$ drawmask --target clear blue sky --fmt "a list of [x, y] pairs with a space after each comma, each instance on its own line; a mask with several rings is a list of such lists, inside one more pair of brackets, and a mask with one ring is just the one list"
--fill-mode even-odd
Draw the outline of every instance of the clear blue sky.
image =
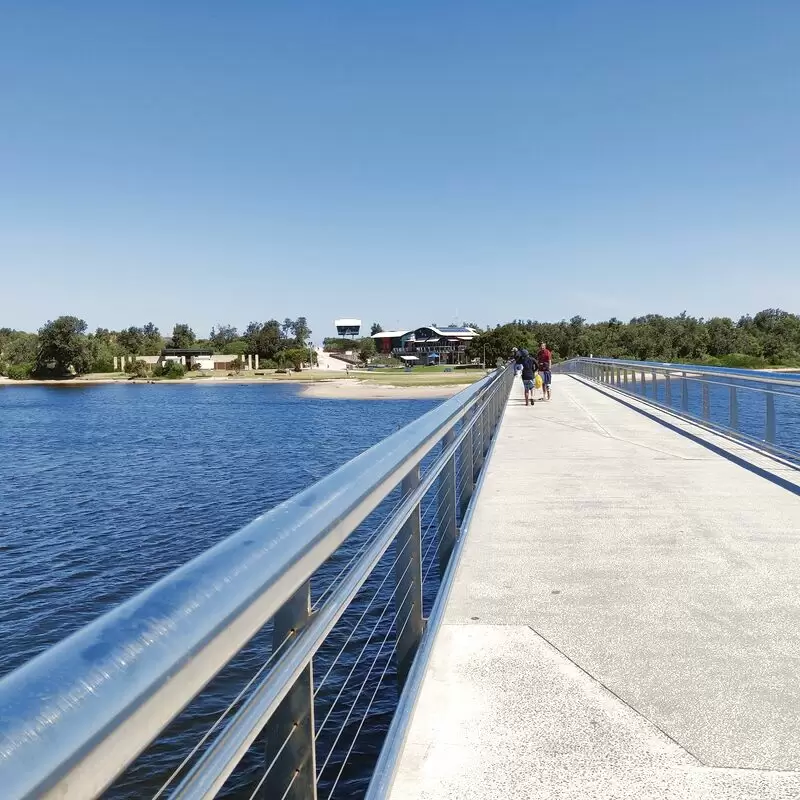
[[302, 2], [17, 2], [0, 6], [0, 324], [34, 330], [45, 320], [67, 312], [84, 317], [92, 328], [187, 321], [203, 336], [217, 320], [244, 327], [250, 319], [307, 315], [316, 339], [331, 332], [334, 316], [354, 316], [388, 327], [467, 320], [483, 324], [521, 318], [627, 318], [648, 312], [738, 315], [774, 305], [800, 313], [800, 2], [534, 0], [478, 2]]

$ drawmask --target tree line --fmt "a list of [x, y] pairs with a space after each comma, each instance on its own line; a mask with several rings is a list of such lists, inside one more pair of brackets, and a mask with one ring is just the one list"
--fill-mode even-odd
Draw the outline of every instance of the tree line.
[[[769, 366], [800, 366], [800, 316], [778, 309], [767, 309], [733, 320], [727, 317], [697, 318], [684, 313], [677, 316], [648, 315], [631, 319], [627, 324], [615, 318], [602, 322], [589, 323], [579, 315], [559, 322], [516, 321], [485, 330], [468, 346], [467, 357], [492, 363], [508, 357], [515, 346], [534, 350], [545, 340], [557, 360], [590, 355], [628, 359], [702, 363], [753, 368]], [[236, 356], [259, 354], [260, 365], [266, 368], [300, 364], [310, 359], [308, 341], [311, 335], [306, 317], [250, 323], [242, 333], [232, 324], [215, 324], [207, 338], [198, 338], [188, 323], [176, 323], [170, 336], [164, 336], [152, 322], [115, 331], [100, 327], [90, 333], [85, 321], [73, 316], [62, 316], [43, 325], [36, 334], [0, 327], [0, 374], [22, 379], [30, 376], [55, 377], [92, 372], [112, 372], [116, 356], [157, 355], [165, 347], [201, 347]], [[326, 339], [326, 345], [356, 350], [364, 361], [375, 353], [374, 341], [367, 337], [359, 341]], [[373, 323], [372, 332], [380, 332], [380, 324]]]
[[614, 318], [603, 322], [589, 323], [581, 316], [553, 323], [517, 320], [482, 332], [468, 347], [468, 357], [483, 360], [485, 351], [486, 363], [493, 364], [499, 359], [506, 360], [514, 347], [523, 347], [535, 352], [540, 342], [546, 342], [557, 361], [579, 356], [590, 356], [657, 361], [703, 363], [711, 365], [751, 368], [774, 366], [800, 366], [800, 316], [778, 309], [765, 309], [753, 315], [742, 316], [736, 322], [729, 317], [697, 318], [684, 313], [671, 317], [653, 314], [633, 318], [627, 323]]
[[240, 333], [234, 325], [219, 323], [212, 328], [207, 338], [198, 338], [188, 323], [175, 323], [171, 336], [164, 336], [152, 322], [115, 331], [100, 327], [89, 333], [87, 322], [74, 316], [62, 316], [47, 322], [35, 333], [0, 327], [0, 374], [19, 379], [30, 377], [63, 377], [74, 374], [113, 372], [115, 357], [159, 355], [165, 347], [210, 349], [214, 352], [237, 356], [258, 355], [262, 366], [269, 368], [290, 364], [298, 368], [300, 364], [313, 359], [308, 343], [311, 334], [306, 317], [286, 318], [282, 322], [272, 319], [263, 322], [253, 321]]

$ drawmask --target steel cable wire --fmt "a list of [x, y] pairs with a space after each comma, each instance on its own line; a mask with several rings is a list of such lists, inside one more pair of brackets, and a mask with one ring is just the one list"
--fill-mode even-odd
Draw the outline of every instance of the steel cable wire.
[[293, 775], [286, 789], [280, 799], [281, 800], [285, 800], [289, 793], [293, 785], [299, 774], [299, 770], [296, 770]]
[[[325, 761], [317, 774], [317, 780], [322, 775], [329, 762], [351, 716], [356, 704], [364, 689], [387, 640], [399, 616], [400, 612], [398, 608], [391, 623], [389, 626], [382, 642], [366, 676], [360, 687], [344, 721], [343, 722]], [[413, 611], [413, 606], [412, 604], [402, 628], [404, 630]]]
[[[268, 766], [267, 767], [259, 782], [253, 792], [250, 796], [249, 800], [254, 800], [270, 772], [295, 732], [299, 728], [299, 723], [295, 722], [286, 738]], [[296, 773], [292, 780], [293, 783], [297, 773]]]
[[[360, 662], [381, 622], [384, 618], [389, 607], [389, 601], [393, 599], [401, 585], [398, 580], [398, 585], [388, 599], [386, 605], [371, 631], [356, 660], [341, 687], [329, 710], [315, 735], [315, 741], [319, 738], [331, 716], [349, 682]], [[403, 598], [396, 606], [400, 608], [412, 591], [413, 582], [408, 588]], [[395, 622], [399, 613], [395, 612]], [[391, 631], [391, 624], [387, 630]], [[410, 567], [410, 562], [406, 570]]]
[[[314, 692], [314, 698], [326, 682], [343, 653], [345, 649], [352, 639], [358, 628], [378, 596], [382, 588], [393, 574], [394, 568], [411, 540], [409, 538], [396, 555], [394, 562], [387, 569], [386, 574], [378, 587], [373, 594], [367, 606], [365, 607], [347, 639], [342, 646], [330, 665], [326, 673], [317, 686]], [[400, 580], [404, 577], [410, 567], [410, 562], [402, 574]]]
[[296, 632], [291, 630], [279, 645], [274, 649], [265, 663], [261, 666], [219, 716], [180, 764], [167, 779], [151, 800], [157, 800], [172, 783], [220, 724], [240, 701], [248, 690], [270, 664]]
[[410, 493], [406, 493], [399, 498], [395, 504], [387, 513], [385, 517], [376, 530], [368, 536], [356, 552], [333, 579], [312, 606], [312, 611], [317, 610], [321, 605], [323, 600], [328, 593], [332, 591], [345, 573], [367, 548], [385, 528], [391, 521], [392, 517], [399, 507], [406, 499]]
[[[365, 722], [373, 705], [384, 678], [392, 662], [393, 657], [397, 650], [397, 642], [388, 655], [385, 664], [366, 709], [349, 748], [344, 757], [342, 764], [331, 789], [328, 795], [328, 800], [332, 798], [345, 767], [359, 736]], [[400, 636], [404, 632], [411, 615], [410, 611], [400, 631]]]

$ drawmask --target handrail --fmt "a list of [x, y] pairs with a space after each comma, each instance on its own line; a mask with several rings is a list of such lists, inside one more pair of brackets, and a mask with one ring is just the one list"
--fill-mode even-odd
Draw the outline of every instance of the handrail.
[[[191, 772], [194, 789], [187, 776], [175, 797], [212, 797], [242, 754], [288, 693], [296, 687], [318, 647], [399, 532], [413, 529], [412, 520], [422, 497], [437, 477], [446, 478], [454, 468], [457, 450], [468, 471], [478, 471], [511, 385], [511, 370], [500, 368], [336, 470], [330, 475], [260, 517], [198, 557], [0, 680], [0, 783], [6, 800], [47, 797], [86, 798], [99, 796], [269, 620], [300, 612], [287, 629], [294, 637], [266, 677], [220, 735], [226, 746], [212, 744], [210, 752], [225, 762], [215, 761], [216, 774]], [[312, 616], [308, 611], [309, 579], [402, 480], [404, 501], [348, 574]], [[420, 482], [418, 477], [421, 460], [441, 441], [442, 452]], [[479, 437], [480, 451], [473, 457], [472, 437]]]
[[715, 366], [673, 362], [644, 361], [596, 357], [587, 358], [579, 357], [562, 362], [553, 366], [554, 371], [563, 371], [565, 365], [575, 362], [590, 362], [596, 364], [604, 364], [622, 367], [644, 369], [649, 370], [654, 368], [661, 371], [690, 372], [695, 375], [705, 375], [735, 378], [741, 380], [755, 382], [766, 382], [794, 387], [800, 389], [800, 373], [776, 372], [752, 369], [720, 367]]
[[[787, 409], [786, 403], [797, 402], [795, 422], [800, 429], [800, 374], [770, 372], [689, 364], [677, 364], [604, 358], [579, 357], [554, 365], [555, 371], [576, 375], [585, 380], [600, 384], [648, 403], [795, 464], [800, 463], [800, 444], [779, 435], [780, 422], [786, 421], [778, 411]], [[742, 407], [739, 391], [764, 397], [763, 434], [751, 420], [749, 431], [743, 421], [749, 411], [752, 418], [756, 413], [755, 409]], [[689, 388], [692, 384], [701, 386], [701, 395], [691, 404]], [[673, 396], [673, 381], [680, 385], [680, 397]], [[722, 404], [727, 407], [726, 413], [719, 413]], [[727, 389], [724, 399], [717, 393]], [[776, 401], [785, 404], [776, 410]], [[716, 402], [712, 404], [712, 391]], [[714, 404], [718, 411], [712, 413]]]
[[[409, 729], [422, 689], [435, 642], [443, 621], [448, 601], [453, 589], [458, 564], [475, 508], [474, 503], [467, 510], [462, 523], [462, 534], [459, 539], [453, 557], [442, 577], [442, 582], [431, 612], [420, 649], [399, 700], [371, 779], [366, 795], [364, 800], [381, 800], [389, 796], [398, 771]], [[475, 487], [477, 497], [487, 473], [481, 472]], [[492, 441], [489, 456], [497, 441]]]

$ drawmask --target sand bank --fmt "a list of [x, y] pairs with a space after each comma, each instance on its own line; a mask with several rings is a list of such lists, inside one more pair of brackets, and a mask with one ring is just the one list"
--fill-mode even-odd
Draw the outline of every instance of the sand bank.
[[343, 380], [331, 380], [312, 383], [304, 385], [302, 392], [303, 396], [330, 399], [431, 399], [451, 397], [468, 386], [468, 384], [430, 385], [418, 385], [396, 386], [374, 383], [367, 381]]
[[43, 386], [76, 387], [117, 384], [121, 385], [140, 384], [165, 384], [189, 386], [204, 385], [294, 384], [301, 388], [301, 393], [308, 397], [336, 399], [426, 399], [447, 398], [466, 388], [467, 384], [417, 385], [396, 386], [351, 379], [336, 379], [328, 380], [293, 378], [225, 377], [207, 377], [203, 378], [149, 381], [145, 379], [108, 378], [57, 380], [11, 380], [0, 376], [0, 386]]

